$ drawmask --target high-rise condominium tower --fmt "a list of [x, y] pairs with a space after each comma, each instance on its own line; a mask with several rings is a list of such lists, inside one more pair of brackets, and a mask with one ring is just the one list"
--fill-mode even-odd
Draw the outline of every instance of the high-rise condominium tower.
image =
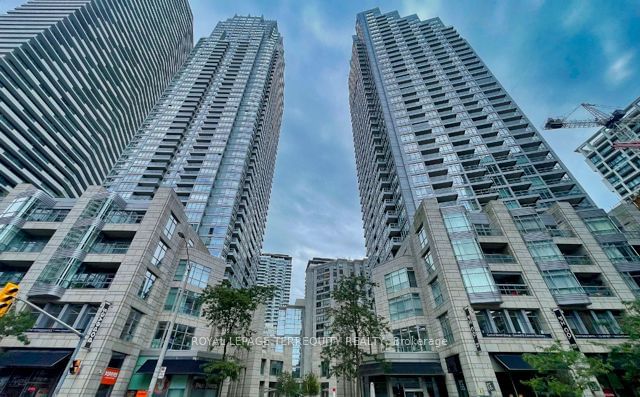
[[106, 186], [128, 199], [149, 200], [160, 186], [172, 187], [186, 207], [187, 217], [213, 255], [227, 258], [226, 276], [235, 285], [249, 285], [255, 283], [258, 258], [265, 226], [283, 108], [283, 77], [284, 71], [283, 44], [275, 21], [268, 21], [260, 17], [246, 17], [236, 16], [218, 24], [210, 36], [197, 43], [184, 67], [176, 76], [142, 126], [106, 181]]
[[192, 16], [187, 0], [32, 0], [5, 15], [0, 15], [0, 146], [0, 195], [4, 195], [17, 183], [28, 182], [54, 196], [79, 197], [88, 186], [101, 183], [168, 84], [184, 62], [193, 46]]
[[265, 330], [275, 332], [279, 319], [280, 309], [289, 304], [292, 270], [292, 259], [290, 255], [264, 253], [260, 256], [257, 277], [257, 284], [264, 286], [276, 286], [277, 290], [271, 301], [267, 303], [265, 310]]
[[447, 27], [437, 18], [422, 21], [415, 15], [401, 18], [397, 12], [382, 14], [377, 8], [357, 15], [349, 81], [351, 116], [368, 258], [375, 264], [394, 256], [407, 233], [417, 207], [422, 199], [435, 197], [440, 206], [459, 203], [471, 211], [480, 210], [481, 206], [491, 200], [501, 198], [509, 208], [532, 206], [542, 210], [557, 201], [566, 201], [577, 207], [592, 206], [591, 201], [526, 117], [465, 40], [451, 27]]

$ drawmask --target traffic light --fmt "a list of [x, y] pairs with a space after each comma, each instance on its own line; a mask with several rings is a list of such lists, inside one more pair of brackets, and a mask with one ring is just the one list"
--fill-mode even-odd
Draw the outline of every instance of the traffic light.
[[76, 360], [78, 359], [74, 360], [73, 359], [72, 365], [69, 369], [69, 373], [72, 375], [76, 375], [79, 374], [80, 370], [81, 360]]
[[7, 283], [0, 291], [0, 317], [4, 316], [8, 311], [16, 299], [18, 293], [20, 288], [20, 286], [16, 284], [11, 283]]

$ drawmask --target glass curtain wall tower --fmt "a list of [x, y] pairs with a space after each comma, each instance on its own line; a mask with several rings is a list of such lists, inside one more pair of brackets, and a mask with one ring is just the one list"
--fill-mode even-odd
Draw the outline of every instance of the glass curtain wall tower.
[[127, 199], [149, 200], [161, 186], [172, 187], [184, 205], [189, 221], [213, 255], [227, 259], [226, 277], [237, 287], [256, 283], [257, 264], [265, 226], [283, 109], [284, 67], [282, 39], [275, 22], [259, 17], [236, 16], [218, 24], [210, 36], [199, 40], [182, 70], [176, 76], [106, 180], [106, 186]]
[[185, 61], [193, 46], [193, 19], [187, 0], [32, 0], [0, 17], [0, 195], [4, 195], [19, 183], [29, 183], [56, 197], [79, 197], [88, 186], [101, 184], [175, 74]]
[[440, 206], [461, 204], [471, 211], [477, 211], [490, 200], [502, 199], [509, 208], [532, 207], [543, 210], [556, 201], [566, 201], [577, 207], [588, 207], [594, 205], [545, 141], [467, 42], [451, 27], [446, 27], [438, 17], [422, 21], [415, 15], [402, 17], [396, 12], [382, 14], [377, 8], [358, 14], [353, 42], [349, 84], [352, 127], [368, 258], [373, 266], [394, 256], [406, 235], [419, 203], [426, 198], [436, 198]]

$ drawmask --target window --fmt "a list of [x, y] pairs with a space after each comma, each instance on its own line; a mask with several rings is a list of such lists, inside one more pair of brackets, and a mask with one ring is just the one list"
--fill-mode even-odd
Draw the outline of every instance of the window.
[[524, 216], [513, 216], [516, 225], [519, 231], [524, 232], [531, 232], [542, 231], [546, 230], [545, 226], [537, 215], [528, 215]]
[[622, 332], [618, 320], [621, 312], [608, 310], [565, 310], [564, 313], [567, 322], [576, 336], [587, 335], [605, 336], [610, 335], [620, 335]]
[[321, 372], [321, 377], [329, 378], [328, 377], [330, 376], [330, 365], [328, 361], [322, 361], [320, 366]]
[[461, 212], [444, 212], [443, 214], [444, 222], [448, 232], [451, 233], [470, 231], [472, 231], [472, 226], [468, 220], [465, 214]]
[[445, 314], [437, 318], [438, 319], [442, 330], [443, 338], [447, 344], [452, 344], [455, 340], [453, 334], [447, 314]]
[[557, 295], [581, 293], [585, 293], [574, 275], [570, 270], [563, 269], [565, 270], [555, 270], [543, 271], [543, 277], [552, 294]]
[[175, 216], [171, 213], [166, 223], [163, 231], [166, 237], [170, 240], [171, 240], [177, 227], [178, 221]]
[[138, 292], [138, 295], [141, 299], [146, 300], [149, 295], [151, 290], [154, 283], [157, 278], [153, 273], [148, 270], [147, 269], [144, 280]]
[[388, 300], [389, 305], [390, 319], [395, 321], [410, 317], [423, 315], [423, 311], [419, 293], [410, 293]]
[[618, 230], [608, 217], [600, 217], [596, 218], [586, 219], [585, 222], [590, 231], [594, 234], [607, 234], [618, 233]]
[[424, 248], [428, 245], [429, 242], [428, 239], [426, 230], [421, 226], [420, 226], [417, 232], [417, 233], [421, 247]]
[[[187, 281], [189, 284], [199, 288], [205, 288], [208, 284], [211, 269], [207, 267], [191, 261], [191, 264]], [[182, 281], [184, 277], [186, 270], [186, 260], [181, 260], [179, 263], [175, 274], [174, 281]]]
[[273, 376], [278, 376], [282, 374], [283, 368], [283, 361], [271, 360], [270, 363], [270, 375]]
[[439, 282], [436, 278], [434, 281], [430, 283], [431, 290], [434, 302], [434, 307], [438, 307], [442, 304], [444, 303], [444, 298], [442, 294]]
[[425, 325], [416, 325], [408, 327], [393, 330], [394, 345], [396, 352], [417, 352], [430, 351], [431, 349], [429, 343], [428, 333]]
[[413, 270], [409, 268], [404, 268], [385, 275], [385, 284], [387, 293], [396, 292], [408, 288], [413, 288], [417, 287], [416, 281], [415, 274]]
[[427, 271], [430, 274], [434, 272], [435, 272], [435, 264], [432, 255], [430, 251], [428, 251], [423, 257]]
[[[168, 348], [170, 350], [190, 350], [192, 339], [195, 333], [195, 327], [185, 325], [177, 323], [173, 325], [173, 331], [169, 341]], [[167, 326], [167, 322], [163, 321], [158, 324], [151, 347], [154, 348], [160, 348], [163, 342]]]
[[160, 267], [168, 249], [168, 247], [164, 242], [160, 240], [158, 243], [151, 259], [151, 263], [153, 266]]
[[[193, 316], [200, 316], [201, 303], [198, 298], [199, 298], [200, 294], [188, 290], [184, 290], [181, 295], [180, 299], [181, 303], [177, 312]], [[165, 303], [164, 310], [169, 311], [175, 310], [174, 309], [179, 288], [171, 288], [169, 292]]]
[[632, 291], [637, 295], [640, 294], [640, 271], [633, 271], [629, 272], [625, 272], [621, 273], [623, 277]]
[[466, 291], [469, 293], [479, 293], [496, 292], [498, 291], [489, 269], [485, 268], [462, 268], [461, 273]]
[[536, 263], [547, 261], [563, 260], [564, 258], [561, 252], [553, 241], [549, 240], [545, 240], [543, 241], [539, 241], [527, 242], [527, 246], [529, 251], [533, 258]]
[[502, 310], [483, 309], [475, 311], [476, 318], [483, 336], [503, 336], [520, 335], [524, 337], [528, 336], [532, 337], [547, 336], [544, 332], [541, 326], [537, 310], [518, 309]]
[[462, 239], [460, 240], [453, 240], [452, 243], [455, 255], [458, 261], [471, 260], [479, 260], [483, 258], [481, 250], [476, 240], [474, 239]]
[[638, 255], [634, 249], [628, 244], [624, 242], [617, 242], [615, 243], [603, 243], [602, 247], [608, 257], [614, 262], [633, 262], [639, 260]]
[[126, 341], [131, 341], [135, 333], [137, 327], [142, 317], [143, 313], [137, 310], [132, 308], [126, 321], [123, 329], [121, 333], [120, 338]]

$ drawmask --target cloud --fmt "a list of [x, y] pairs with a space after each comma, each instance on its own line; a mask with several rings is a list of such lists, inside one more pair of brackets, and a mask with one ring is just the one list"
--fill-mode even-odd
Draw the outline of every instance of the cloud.
[[[420, 19], [423, 20], [441, 16], [441, 0], [403, 0], [400, 7], [399, 12], [401, 16], [405, 16], [413, 14], [417, 14]], [[380, 10], [384, 13], [386, 11]]]
[[611, 84], [617, 85], [623, 82], [632, 76], [633, 72], [632, 61], [634, 57], [633, 51], [628, 51], [622, 54], [613, 61], [606, 72], [606, 78]]
[[351, 47], [351, 36], [353, 31], [353, 27], [339, 26], [334, 23], [327, 17], [325, 12], [319, 7], [318, 3], [306, 2], [302, 10], [302, 26], [311, 36], [314, 40], [326, 47], [343, 51], [348, 51]]

